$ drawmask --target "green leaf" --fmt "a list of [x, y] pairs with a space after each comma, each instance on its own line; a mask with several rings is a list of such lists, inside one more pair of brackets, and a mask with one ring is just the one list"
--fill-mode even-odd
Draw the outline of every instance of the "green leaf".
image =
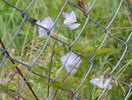
[[13, 70], [20, 64], [15, 63], [17, 64], [13, 64], [12, 66], [8, 66], [7, 69], [8, 70]]
[[2, 33], [0, 33], [0, 38], [2, 38]]
[[7, 89], [9, 88], [5, 85], [1, 84], [0, 84], [0, 88]]
[[68, 88], [72, 88], [72, 83], [68, 82], [65, 82], [63, 85], [63, 87]]
[[43, 70], [39, 68], [36, 68], [36, 67], [32, 69], [32, 71], [40, 73], [42, 73]]
[[16, 90], [12, 89], [10, 89], [16, 85], [14, 83], [10, 83], [7, 85], [0, 84], [0, 88], [4, 89], [3, 90], [8, 92], [9, 93], [16, 95], [17, 94]]
[[54, 87], [63, 88], [61, 86], [61, 82], [57, 81], [52, 82], [54, 83], [47, 83], [50, 85]]
[[101, 49], [97, 51], [96, 51], [95, 55], [100, 55], [112, 52], [112, 49], [110, 48], [103, 48]]
[[9, 0], [10, 3], [14, 5], [16, 4], [17, 0]]
[[14, 95], [17, 95], [17, 91], [15, 90], [10, 89], [9, 91], [8, 89], [8, 93], [10, 93]]
[[8, 89], [14, 88], [13, 87], [16, 85], [14, 83], [10, 83], [7, 85]]
[[83, 85], [79, 88], [83, 88], [81, 89], [86, 88], [87, 88], [87, 85]]
[[61, 48], [55, 48], [55, 51], [58, 52], [63, 51], [63, 49]]
[[45, 83], [46, 85], [51, 86], [55, 88], [63, 88], [62, 85], [62, 83], [58, 81], [55, 81], [51, 83]]

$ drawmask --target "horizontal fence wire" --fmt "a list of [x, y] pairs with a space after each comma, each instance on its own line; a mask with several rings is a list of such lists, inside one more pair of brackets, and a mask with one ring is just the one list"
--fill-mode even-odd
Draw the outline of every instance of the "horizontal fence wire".
[[[61, 9], [58, 15], [55, 20], [53, 27], [49, 30], [42, 26], [37, 24], [36, 22], [39, 21], [35, 18], [27, 18], [26, 14], [31, 7], [35, 2], [37, 0], [32, 0], [28, 6], [23, 10], [14, 6], [14, 5], [9, 2], [5, 0], [0, 0], [2, 1], [8, 5], [8, 6], [13, 8], [20, 12], [23, 18], [17, 30], [11, 40], [6, 47], [5, 44], [4, 46], [2, 39], [0, 39], [0, 43], [2, 46], [2, 48], [0, 48], [1, 53], [2, 51], [3, 58], [0, 64], [0, 69], [4, 63], [6, 59], [9, 59], [13, 64], [18, 63], [16, 64], [21, 64], [22, 66], [27, 68], [29, 72], [26, 78], [25, 78], [21, 72], [18, 67], [16, 67], [23, 78], [25, 80], [19, 89], [17, 97], [16, 95], [16, 100], [18, 100], [26, 84], [29, 88], [37, 100], [39, 100], [35, 93], [32, 89], [28, 83], [28, 81], [30, 78], [31, 74], [33, 74], [43, 78], [49, 80], [49, 82], [55, 82], [65, 65], [62, 66], [60, 71], [57, 76], [56, 75], [53, 79], [49, 76], [42, 75], [32, 70], [34, 66], [42, 54], [45, 50], [51, 38], [60, 43], [61, 43], [69, 48], [70, 54], [70, 56], [72, 52], [81, 57], [82, 58], [86, 59], [89, 64], [89, 67], [85, 75], [80, 83], [74, 91], [69, 90], [62, 88], [58, 88], [61, 90], [65, 91], [69, 93], [75, 97], [75, 99], [80, 100], [76, 95], [76, 94], [87, 78], [93, 68], [104, 73], [112, 80], [109, 83], [112, 81], [115, 81], [127, 86], [129, 91], [128, 92], [125, 98], [125, 100], [128, 98], [131, 92], [132, 87], [131, 83], [127, 83], [118, 79], [114, 78], [112, 75], [119, 65], [127, 52], [128, 51], [130, 51], [131, 53], [132, 50], [129, 46], [128, 48], [128, 43], [132, 35], [132, 31], [129, 35], [125, 41], [120, 39], [116, 37], [110, 33], [108, 31], [111, 25], [115, 19], [117, 15], [120, 10], [121, 6], [127, 7], [128, 9], [132, 9], [132, 7], [123, 0], [120, 0], [120, 2], [113, 17], [112, 18], [109, 22], [107, 26], [104, 26], [96, 21], [89, 16], [90, 12], [93, 8], [96, 2], [96, 0], [94, 0], [88, 10], [84, 9], [73, 3], [72, 4], [72, 0], [65, 0], [64, 4], [63, 4]], [[121, 55], [120, 54], [120, 58], [116, 64], [113, 68], [111, 72], [107, 72], [107, 71], [102, 69], [94, 63], [94, 61], [96, 57], [96, 55], [94, 55], [90, 58], [86, 57], [86, 56], [81, 54], [77, 52], [72, 49], [80, 37], [83, 33], [84, 30], [89, 22], [91, 22], [98, 26], [104, 30], [104, 37], [101, 44], [100, 45], [96, 51], [101, 49], [106, 41], [107, 41], [108, 36], [109, 37], [113, 39], [118, 41], [118, 42], [122, 43], [122, 48], [124, 49]], [[8, 50], [18, 35], [25, 21], [27, 21], [31, 23], [48, 31], [47, 33], [48, 37], [46, 41], [43, 45], [41, 50], [37, 56], [31, 63], [30, 65], [29, 65], [10, 56], [10, 52], [8, 52]], [[79, 32], [78, 35], [71, 44], [69, 44], [64, 41], [63, 41], [57, 37], [56, 37], [51, 34], [49, 34], [53, 28], [54, 26], [58, 21], [64, 9], [67, 4], [68, 4], [78, 9], [84, 13], [86, 18], [85, 22], [82, 28]], [[54, 87], [52, 87], [52, 88], [49, 92], [47, 99], [48, 100], [50, 99], [52, 94], [53, 94]], [[98, 99], [99, 100], [101, 99], [107, 89], [107, 87], [102, 91], [102, 92]], [[52, 58], [50, 59], [53, 59], [53, 55]], [[65, 81], [65, 80], [66, 79], [62, 80]], [[110, 84], [106, 85], [108, 86]], [[69, 56], [67, 59], [68, 60]], [[67, 75], [66, 77], [68, 77]]]

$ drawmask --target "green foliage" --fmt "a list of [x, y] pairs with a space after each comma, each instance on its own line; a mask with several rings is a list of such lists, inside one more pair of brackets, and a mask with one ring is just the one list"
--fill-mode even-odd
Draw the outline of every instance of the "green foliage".
[[96, 55], [101, 55], [112, 52], [112, 49], [110, 48], [103, 48], [101, 49], [96, 51], [95, 54]]
[[20, 64], [15, 63], [17, 64], [13, 64], [12, 66], [9, 66], [5, 69], [9, 70], [13, 70]]
[[[124, 47], [122, 43], [110, 37], [107, 38], [103, 46], [100, 50], [97, 50], [105, 36], [104, 29], [90, 21], [89, 21], [86, 27], [81, 35], [75, 44], [71, 49], [89, 58], [91, 58], [94, 54], [96, 57], [94, 62], [98, 67], [108, 71], [112, 70], [119, 60], [124, 49]], [[48, 87], [56, 89], [53, 91], [55, 92], [58, 88], [59, 90], [55, 99], [56, 100], [66, 100], [70, 98], [69, 93], [63, 91], [64, 89], [73, 90], [79, 85], [88, 70], [90, 65], [87, 59], [81, 58], [82, 62], [75, 74], [70, 74], [67, 79], [63, 83], [63, 80], [68, 73], [66, 72], [65, 67], [60, 74], [57, 80], [53, 82], [49, 82], [45, 79], [32, 74], [29, 79], [29, 83], [37, 95], [40, 99], [44, 100], [47, 96]], [[13, 58], [15, 58], [25, 63], [30, 65], [32, 61], [36, 58], [42, 47], [46, 41], [47, 37], [42, 39], [38, 37], [38, 27], [26, 21], [22, 27], [18, 35], [15, 40], [11, 46], [8, 50]], [[32, 71], [33, 71], [46, 76], [49, 77], [49, 70], [50, 72], [50, 78], [54, 78], [57, 73], [58, 69], [62, 66], [60, 58], [62, 56], [69, 52], [68, 48], [61, 43], [57, 42], [51, 38], [45, 50], [34, 66], [33, 65]], [[17, 30], [23, 18], [22, 19], [21, 13], [4, 3], [5, 2], [0, 1], [0, 37], [4, 42], [6, 47], [10, 41]], [[57, 16], [65, 0], [35, 0], [34, 4], [31, 7], [25, 15], [29, 18], [34, 18], [38, 20], [42, 20], [46, 17], [50, 16], [54, 21]], [[90, 18], [105, 26], [107, 26], [114, 15], [117, 9], [119, 4], [119, 0], [97, 0], [94, 6], [90, 12]], [[61, 15], [58, 21], [55, 26], [55, 33], [59, 33], [67, 39], [67, 40], [59, 37], [59, 39], [67, 43], [71, 44], [75, 39], [83, 26], [86, 19], [83, 12], [73, 7], [68, 3], [64, 9], [64, 12], [71, 12], [72, 10], [76, 13], [77, 17], [77, 22], [81, 24], [79, 28], [75, 30], [69, 30], [63, 23], [64, 20]], [[125, 41], [129, 34], [132, 30], [130, 23], [132, 22], [128, 21], [130, 13], [128, 9], [124, 9], [122, 6], [117, 16], [113, 22], [108, 30], [112, 35], [121, 39]], [[96, 100], [101, 93], [103, 89], [100, 89], [89, 82], [93, 77], [98, 76], [105, 74], [93, 67], [93, 68], [86, 80], [76, 95], [83, 100]], [[131, 56], [132, 54], [130, 50], [128, 50], [126, 55], [117, 69], [113, 74], [114, 78], [120, 79], [126, 82], [131, 82]], [[113, 89], [107, 92], [104, 100], [123, 100], [123, 99], [127, 92], [127, 86], [123, 85], [116, 82], [112, 82]], [[23, 79], [17, 73], [13, 76], [9, 74], [9, 77], [11, 77], [13, 82], [8, 83], [10, 84], [4, 85], [0, 84], [0, 89], [3, 89], [8, 92], [12, 94], [17, 95], [19, 87], [23, 83]], [[7, 73], [9, 70], [13, 70], [15, 73], [15, 69], [18, 65], [24, 75], [25, 77], [28, 72], [27, 68], [22, 65], [18, 64], [14, 64], [8, 63], [10, 59], [6, 59], [6, 63], [1, 68], [0, 78], [4, 79], [8, 76]], [[19, 8], [23, 10], [30, 4], [31, 0], [6, 0], [9, 2]], [[29, 88], [26, 86], [22, 92], [22, 96], [29, 100], [34, 98], [29, 93]], [[93, 0], [83, 0], [87, 10], [93, 2]], [[129, 44], [128, 42], [128, 47], [131, 48], [131, 43], [132, 39], [131, 38]], [[70, 0], [76, 4], [78, 0]], [[0, 61], [2, 61], [3, 55], [0, 55]], [[51, 64], [51, 55], [54, 56]], [[4, 95], [0, 94], [1, 99]], [[56, 43], [55, 47], [53, 48], [54, 43]]]

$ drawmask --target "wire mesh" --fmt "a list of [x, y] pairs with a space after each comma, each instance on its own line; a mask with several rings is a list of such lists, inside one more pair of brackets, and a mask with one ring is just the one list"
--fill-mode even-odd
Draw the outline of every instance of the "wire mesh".
[[[95, 69], [104, 73], [111, 79], [109, 83], [107, 86], [110, 84], [110, 82], [116, 81], [116, 82], [127, 86], [128, 88], [128, 92], [125, 97], [124, 99], [127, 100], [127, 99], [131, 93], [131, 87], [132, 89], [131, 83], [128, 83], [115, 78], [112, 75], [113, 73], [117, 68], [124, 58], [128, 50], [129, 51], [131, 52], [132, 50], [128, 45], [130, 38], [131, 40], [132, 33], [131, 31], [128, 37], [127, 37], [125, 41], [120, 39], [109, 33], [109, 29], [117, 16], [118, 12], [119, 12], [121, 7], [124, 6], [124, 8], [132, 9], [132, 7], [123, 0], [120, 0], [120, 2], [117, 9], [112, 18], [109, 22], [107, 26], [104, 26], [91, 18], [90, 15], [91, 10], [93, 9], [96, 2], [96, 0], [94, 0], [88, 10], [85, 9], [73, 3], [69, 0], [65, 0], [58, 15], [55, 20], [53, 27], [49, 30], [42, 26], [37, 24], [37, 19], [33, 18], [28, 18], [26, 14], [28, 11], [36, 1], [37, 0], [32, 0], [29, 5], [24, 9], [26, 10], [21, 10], [21, 9], [16, 7], [12, 4], [9, 2], [5, 0], [0, 0], [3, 2], [7, 4], [8, 6], [13, 8], [20, 12], [23, 19], [20, 24], [17, 30], [11, 40], [6, 47], [5, 44], [4, 46], [2, 39], [0, 39], [1, 46], [0, 50], [2, 55], [3, 55], [3, 58], [0, 64], [0, 68], [2, 67], [5, 62], [6, 64], [5, 60], [8, 59], [14, 64], [20, 64], [28, 69], [29, 72], [27, 76], [26, 77], [22, 74], [21, 70], [17, 67], [16, 68], [19, 73], [23, 78], [24, 82], [21, 85], [18, 91], [18, 93], [15, 97], [16, 100], [18, 100], [21, 96], [21, 94], [23, 90], [26, 85], [28, 86], [30, 90], [33, 94], [36, 99], [36, 100], [40, 100], [39, 99], [33, 90], [28, 82], [32, 74], [43, 78], [48, 80], [48, 82], [55, 82], [58, 78], [58, 77], [64, 68], [65, 65], [63, 65], [54, 78], [51, 78], [49, 73], [49, 76], [46, 76], [32, 70], [35, 66], [34, 66], [43, 53], [44, 53], [47, 46], [51, 38], [68, 47], [70, 54], [70, 56], [72, 52], [79, 56], [80, 57], [86, 59], [89, 64], [89, 67], [85, 75], [82, 79], [80, 83], [74, 90], [75, 91], [68, 90], [64, 88], [58, 88], [57, 90], [58, 92], [58, 89], [65, 91], [69, 93], [72, 95], [72, 99], [82, 100], [76, 96], [76, 94], [85, 81], [92, 70], [93, 69]], [[121, 43], [122, 43], [123, 49], [124, 49], [122, 52], [118, 61], [114, 66], [111, 72], [109, 72], [101, 68], [94, 63], [94, 61], [96, 58], [96, 54], [95, 54], [90, 58], [86, 56], [81, 54], [78, 52], [73, 50], [73, 48], [77, 41], [79, 41], [79, 39], [83, 33], [83, 32], [86, 28], [86, 26], [90, 21], [104, 30], [104, 36], [102, 41], [100, 45], [96, 50], [97, 51], [103, 48], [104, 43], [107, 41], [107, 38], [111, 38]], [[8, 52], [8, 50], [13, 43], [22, 28], [23, 24], [27, 21], [31, 23], [48, 31], [47, 35], [48, 35], [46, 42], [43, 45], [41, 50], [36, 57], [31, 63], [30, 65], [16, 59], [11, 56], [10, 57], [10, 52]], [[83, 12], [86, 19], [84, 24], [80, 31], [78, 33], [77, 37], [70, 44], [63, 41], [57, 37], [56, 37], [51, 34], [49, 34], [58, 21], [64, 9], [67, 4], [70, 4], [71, 6], [76, 8]], [[49, 93], [46, 99], [49, 100], [53, 94], [53, 92], [55, 89], [53, 86], [52, 89], [49, 89]], [[102, 98], [105, 93], [107, 89], [107, 87], [102, 91], [102, 92], [98, 99], [99, 100]], [[52, 65], [53, 55], [52, 55], [50, 63], [52, 67]], [[69, 73], [63, 80], [62, 82], [66, 81], [65, 80], [69, 75]], [[53, 97], [54, 98], [55, 97], [57, 92], [56, 92]], [[50, 72], [51, 70], [51, 66], [49, 70]], [[67, 61], [69, 58], [68, 56]]]

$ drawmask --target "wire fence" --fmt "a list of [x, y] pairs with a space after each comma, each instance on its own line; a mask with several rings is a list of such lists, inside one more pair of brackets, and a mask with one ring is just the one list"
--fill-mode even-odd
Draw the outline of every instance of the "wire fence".
[[[120, 2], [116, 11], [114, 15], [107, 26], [103, 26], [103, 25], [97, 22], [90, 17], [90, 12], [94, 6], [96, 2], [96, 0], [93, 0], [93, 2], [87, 11], [86, 9], [85, 9], [71, 2], [73, 1], [69, 0], [65, 0], [64, 4], [63, 4], [61, 9], [58, 15], [55, 20], [53, 27], [49, 30], [44, 27], [37, 24], [37, 19], [33, 18], [28, 18], [26, 15], [26, 14], [31, 7], [35, 2], [37, 0], [32, 0], [25, 10], [21, 10], [21, 9], [16, 7], [9, 2], [5, 0], [0, 0], [3, 2], [7, 4], [8, 6], [13, 8], [20, 12], [23, 18], [23, 19], [17, 30], [11, 40], [6, 47], [5, 44], [4, 46], [2, 39], [0, 39], [0, 43], [2, 47], [0, 50], [2, 52], [3, 58], [0, 64], [0, 69], [4, 63], [6, 59], [8, 59], [14, 64], [20, 64], [28, 69], [29, 72], [26, 78], [18, 67], [16, 67], [17, 70], [21, 76], [23, 78], [24, 82], [19, 89], [17, 96], [14, 98], [17, 100], [19, 100], [21, 94], [25, 86], [27, 85], [32, 93], [36, 99], [36, 100], [40, 100], [39, 99], [28, 82], [28, 81], [30, 78], [31, 74], [33, 74], [48, 80], [50, 82], [55, 82], [57, 79], [64, 66], [62, 66], [62, 68], [58, 74], [53, 80], [50, 76], [46, 76], [32, 70], [34, 66], [42, 54], [45, 50], [50, 40], [50, 38], [52, 38], [60, 43], [61, 43], [68, 47], [71, 55], [72, 52], [81, 57], [87, 60], [90, 66], [87, 71], [85, 75], [80, 83], [73, 91], [62, 88], [58, 88], [61, 90], [68, 92], [72, 97], [72, 99], [81, 100], [81, 99], [76, 96], [76, 94], [87, 78], [93, 68], [104, 73], [110, 78], [110, 81], [108, 85], [107, 83], [107, 86], [113, 81], [115, 81], [122, 84], [127, 86], [128, 88], [128, 92], [125, 97], [124, 99], [127, 100], [127, 99], [131, 93], [131, 89], [132, 89], [131, 83], [128, 83], [115, 78], [112, 75], [115, 71], [119, 66], [128, 50], [129, 51], [131, 52], [132, 50], [128, 45], [130, 38], [131, 40], [132, 32], [129, 35], [126, 39], [125, 41], [120, 39], [113, 35], [108, 32], [109, 29], [111, 25], [114, 21], [117, 15], [120, 10], [121, 6], [127, 7], [128, 9], [132, 10], [132, 7], [123, 0], [120, 0]], [[86, 57], [86, 56], [81, 54], [77, 52], [72, 49], [83, 33], [83, 32], [86, 27], [87, 23], [91, 22], [98, 26], [104, 30], [104, 37], [102, 41], [102, 42], [96, 51], [100, 50], [103, 46], [105, 42], [106, 42], [108, 37], [118, 41], [119, 42], [123, 44], [123, 49], [124, 49], [121, 55], [120, 54], [120, 58], [116, 64], [113, 68], [111, 72], [109, 72], [100, 68], [100, 67], [93, 63], [96, 57], [96, 55], [94, 55], [90, 58]], [[31, 23], [48, 31], [48, 37], [41, 50], [37, 56], [31, 63], [30, 65], [29, 65], [14, 58], [10, 56], [10, 52], [8, 52], [8, 50], [18, 35], [25, 21], [27, 21]], [[79, 32], [77, 37], [75, 39], [71, 44], [69, 44], [56, 37], [51, 34], [50, 33], [50, 32], [59, 19], [67, 3], [68, 4], [69, 4], [77, 9], [81, 10], [80, 11], [84, 12], [86, 19], [84, 24], [82, 28]], [[53, 94], [54, 88], [53, 86], [52, 89], [49, 90], [49, 94], [46, 99], [49, 100]], [[98, 99], [99, 100], [102, 98], [105, 93], [107, 89], [107, 87], [102, 91], [102, 92]], [[57, 95], [55, 93], [53, 98]], [[64, 78], [63, 82], [65, 80]], [[68, 77], [67, 75], [66, 77]], [[53, 56], [52, 57], [53, 59]], [[68, 61], [68, 58], [67, 59]]]

